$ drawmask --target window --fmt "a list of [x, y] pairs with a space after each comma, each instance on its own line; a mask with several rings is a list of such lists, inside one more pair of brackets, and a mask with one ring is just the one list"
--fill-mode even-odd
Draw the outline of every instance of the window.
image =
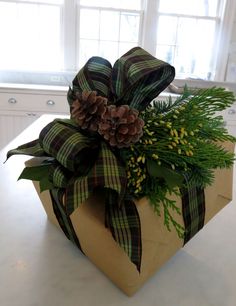
[[[115, 1], [103, 0], [98, 2], [94, 0], [81, 0], [79, 10], [79, 28], [78, 51], [78, 55], [79, 61], [78, 66], [81, 67], [88, 59], [90, 57], [94, 55], [98, 55], [109, 59], [113, 63], [120, 56], [133, 47], [139, 44], [141, 17], [141, 2], [137, 0], [135, 1], [123, 1], [125, 0]], [[99, 7], [95, 6], [99, 3]]]
[[158, 12], [158, 21], [157, 40], [156, 55], [175, 65], [177, 75], [185, 77], [190, 76], [205, 79], [214, 79], [216, 55], [216, 49], [219, 30], [221, 23], [221, 16], [223, 7], [220, 6], [220, 0], [182, 0], [178, 1], [168, 0], [160, 0]]
[[28, 1], [0, 1], [0, 38], [1, 42], [0, 53], [0, 70], [28, 70], [45, 71], [60, 70], [63, 68], [62, 61], [61, 43], [62, 5], [63, 1], [58, 0]]
[[[0, 56], [0, 82], [6, 81], [44, 83], [51, 83], [57, 85], [66, 84], [91, 56], [102, 56], [113, 62], [132, 47], [139, 45], [157, 57], [175, 66], [177, 78], [198, 78], [206, 80], [224, 80], [234, 13], [236, 8], [236, 0], [94, 0], [4, 0], [0, 0], [0, 37], [1, 41]], [[27, 82], [26, 76], [30, 76]], [[37, 81], [38, 76], [42, 79]]]

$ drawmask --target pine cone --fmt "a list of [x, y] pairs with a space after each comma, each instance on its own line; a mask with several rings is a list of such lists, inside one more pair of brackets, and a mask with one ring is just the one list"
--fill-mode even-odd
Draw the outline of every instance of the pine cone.
[[98, 130], [98, 125], [101, 119], [101, 116], [105, 113], [107, 104], [107, 98], [103, 97], [97, 95], [96, 91], [83, 91], [82, 94], [77, 95], [77, 100], [74, 101], [72, 105], [71, 117], [75, 119], [75, 120], [82, 129], [87, 129], [94, 132]]
[[138, 117], [139, 112], [134, 109], [130, 109], [128, 105], [124, 105], [117, 107], [115, 105], [111, 105], [106, 108], [106, 112], [103, 114], [101, 122], [99, 123], [99, 127], [98, 132], [108, 141], [111, 146], [117, 146], [118, 148], [127, 147], [134, 143], [138, 141], [143, 134], [142, 128], [144, 125], [144, 121]]

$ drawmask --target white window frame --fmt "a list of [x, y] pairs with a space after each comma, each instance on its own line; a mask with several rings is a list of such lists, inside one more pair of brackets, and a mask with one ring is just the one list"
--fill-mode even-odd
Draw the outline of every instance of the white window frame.
[[[223, 82], [225, 79], [227, 68], [227, 63], [230, 45], [230, 41], [232, 32], [235, 15], [236, 5], [236, 0], [219, 0], [221, 6], [217, 9], [223, 13], [219, 18], [218, 27], [219, 25], [217, 37], [215, 41], [216, 51], [212, 60], [213, 62], [213, 67], [215, 67], [215, 73], [214, 80], [221, 82]], [[155, 55], [157, 42], [157, 28], [158, 16], [165, 15], [172, 15], [170, 14], [162, 14], [158, 12], [160, 0], [145, 0], [144, 4], [145, 8], [145, 14], [143, 32], [143, 37], [142, 44], [144, 48], [152, 54]]]
[[144, 12], [142, 7], [140, 11], [138, 10], [129, 9], [106, 7], [96, 6], [92, 6], [80, 5], [79, 0], [65, 0], [65, 4], [63, 10], [63, 23], [64, 21], [63, 37], [64, 63], [65, 71], [75, 71], [78, 66], [78, 59], [79, 61], [78, 52], [79, 47], [78, 44], [80, 39], [79, 30], [79, 23], [80, 9], [96, 9], [101, 11], [104, 10], [120, 12], [139, 13], [140, 15], [140, 24], [138, 38], [138, 45], [142, 46], [142, 37], [143, 33], [142, 29]]
[[[217, 8], [223, 13], [220, 17], [222, 22], [219, 21], [218, 37], [216, 43], [216, 54], [214, 60], [216, 69], [214, 79], [221, 82], [225, 80], [230, 43], [233, 26], [236, 7], [236, 0], [221, 0], [219, 4], [223, 7]], [[66, 0], [64, 10], [64, 32], [63, 39], [64, 45], [64, 56], [65, 70], [73, 72], [78, 65], [77, 59], [78, 61], [78, 50], [76, 41], [79, 39], [79, 33], [76, 32], [80, 30], [77, 22], [79, 15], [79, 1], [75, 0]], [[159, 0], [143, 0], [140, 17], [139, 45], [152, 54], [155, 55], [156, 50], [157, 24], [158, 9], [159, 5]], [[116, 9], [119, 11], [127, 11], [129, 10]], [[102, 7], [93, 7], [99, 9], [105, 9]], [[107, 8], [111, 10], [117, 10], [113, 8]], [[86, 6], [80, 6], [84, 8]]]
[[[78, 10], [77, 8], [78, 15], [76, 16], [78, 16], [77, 20], [79, 21], [80, 8], [81, 9], [94, 10], [98, 10], [100, 14], [104, 11], [115, 12], [121, 13], [120, 14], [120, 19], [122, 13], [126, 13], [135, 14], [139, 15], [140, 19], [139, 29], [138, 36], [138, 40], [136, 45], [141, 45], [141, 31], [142, 27], [143, 11], [141, 10], [128, 9], [118, 8], [103, 7], [97, 6], [92, 6], [78, 5]], [[79, 25], [78, 23], [77, 26], [78, 31], [77, 35], [77, 39], [76, 40], [79, 45], [81, 39], [83, 39], [85, 38], [81, 38], [79, 32], [80, 32]], [[87, 39], [92, 41], [94, 40], [97, 40], [99, 45], [103, 40], [98, 37], [98, 39]], [[77, 60], [79, 60], [79, 47], [77, 50]], [[119, 39], [118, 40], [114, 40], [114, 42], [121, 43], [123, 42]], [[76, 67], [82, 68], [78, 66], [81, 63], [76, 62]], [[99, 33], [100, 35], [100, 30]]]
[[[64, 78], [59, 76], [66, 74], [71, 75], [70, 79], [77, 71], [78, 62], [78, 45], [79, 31], [78, 22], [80, 5], [78, 0], [65, 0], [64, 5], [61, 10], [62, 18], [62, 46], [64, 61], [64, 72], [53, 72], [54, 80], [58, 79], [60, 85]], [[221, 17], [223, 21], [219, 30], [219, 35], [216, 47], [217, 53], [217, 57], [215, 58], [216, 68], [215, 80], [224, 82], [227, 68], [227, 62], [230, 45], [230, 41], [233, 25], [236, 6], [236, 0], [221, 0], [220, 2], [223, 6], [222, 12], [223, 12]], [[155, 56], [156, 48], [157, 17], [159, 2], [159, 0], [142, 0], [142, 5], [140, 13], [139, 45]], [[48, 81], [52, 80], [49, 72]], [[3, 0], [9, 2], [15, 2], [12, 0]], [[186, 79], [179, 82], [186, 82]], [[37, 2], [37, 0], [32, 0], [32, 2]], [[122, 11], [130, 11], [125, 9]], [[104, 9], [104, 7], [100, 7], [99, 8]], [[112, 10], [117, 10], [113, 8]]]
[[219, 32], [217, 48], [216, 65], [216, 69], [215, 80], [220, 81], [224, 81], [226, 76], [227, 68], [227, 63], [229, 54], [231, 37], [233, 28], [236, 8], [236, 1], [234, 0], [227, 0], [224, 4], [224, 6], [222, 10], [222, 17], [221, 15], [222, 21], [221, 26], [219, 30]]

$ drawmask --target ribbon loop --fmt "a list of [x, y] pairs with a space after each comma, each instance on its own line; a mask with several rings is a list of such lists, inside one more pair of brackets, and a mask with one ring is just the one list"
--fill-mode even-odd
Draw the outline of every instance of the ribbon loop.
[[67, 126], [58, 120], [54, 120], [54, 121], [48, 124], [41, 132], [39, 136], [39, 140], [42, 147], [45, 152], [56, 159], [62, 166], [69, 170], [73, 172], [78, 172], [78, 167], [81, 163], [79, 156], [82, 156], [81, 152], [85, 149], [89, 150], [93, 150], [97, 146], [93, 138], [89, 138], [84, 135], [80, 133], [78, 129], [76, 131], [73, 127], [73, 123], [71, 126]]
[[100, 95], [108, 98], [110, 94], [110, 89], [109, 91], [110, 84], [110, 80], [112, 69], [110, 62], [105, 59], [101, 57], [91, 57], [82, 69], [77, 74], [73, 81], [73, 90], [69, 90], [68, 95], [68, 100], [70, 107], [75, 99], [75, 93], [85, 91], [83, 90], [90, 91], [97, 91], [98, 95]]
[[57, 161], [53, 161], [55, 162], [50, 166], [49, 171], [49, 179], [52, 183], [54, 187], [59, 188], [66, 188], [72, 175], [72, 172], [69, 171], [58, 163]]
[[97, 90], [98, 94], [108, 98], [110, 102], [118, 106], [126, 104], [141, 111], [145, 109], [149, 103], [161, 93], [171, 82], [174, 78], [175, 74], [175, 70], [173, 66], [156, 58], [140, 47], [135, 47], [118, 59], [112, 68], [111, 64], [106, 59], [99, 57], [92, 57], [78, 73], [73, 82], [73, 89], [70, 89], [68, 93], [68, 101], [71, 106], [76, 97], [75, 95], [76, 91], [81, 92], [84, 90], [91, 91]]
[[131, 107], [138, 109], [140, 111], [145, 109], [153, 99], [157, 97], [171, 82], [174, 78], [175, 74], [175, 70], [173, 66], [154, 57], [146, 51], [139, 47], [135, 47], [125, 54], [115, 62], [112, 73], [112, 87], [113, 93], [116, 98], [116, 105], [128, 104]]

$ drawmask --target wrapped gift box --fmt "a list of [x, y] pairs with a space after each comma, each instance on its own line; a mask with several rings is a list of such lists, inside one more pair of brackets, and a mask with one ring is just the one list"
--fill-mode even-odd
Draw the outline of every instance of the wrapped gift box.
[[[163, 214], [159, 216], [154, 212], [146, 197], [136, 202], [141, 222], [142, 240], [142, 260], [140, 274], [127, 255], [114, 240], [110, 232], [104, 225], [104, 198], [102, 193], [98, 194], [92, 196], [71, 214], [70, 218], [79, 239], [84, 254], [125, 293], [130, 296], [134, 294], [144, 283], [150, 277], [170, 258], [183, 246], [183, 240], [179, 238], [174, 229], [170, 233], [164, 225]], [[233, 173], [232, 169], [222, 170], [216, 170], [214, 184], [205, 190], [206, 207], [205, 218], [205, 224], [225, 206], [232, 200], [232, 185]], [[48, 217], [51, 222], [60, 228], [54, 213], [49, 192], [47, 191], [40, 193], [38, 182], [33, 182]], [[175, 220], [182, 225], [184, 225], [182, 215], [172, 213]], [[178, 207], [182, 208], [181, 198], [170, 196], [175, 199]], [[37, 164], [37, 157], [27, 162], [28, 166]], [[232, 151], [234, 146], [228, 142], [226, 148]]]

